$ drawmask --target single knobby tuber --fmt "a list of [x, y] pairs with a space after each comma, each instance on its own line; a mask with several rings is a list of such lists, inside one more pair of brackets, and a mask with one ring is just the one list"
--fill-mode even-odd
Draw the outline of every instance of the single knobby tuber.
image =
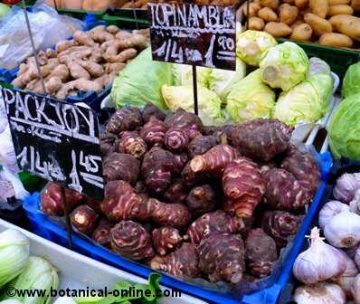
[[142, 114], [142, 116], [145, 124], [146, 123], [150, 120], [150, 118], [153, 116], [159, 120], [164, 121], [164, 120], [166, 117], [165, 113], [162, 112], [158, 107], [151, 103], [148, 103], [144, 108]]
[[216, 137], [212, 135], [206, 136], [205, 136], [200, 135], [196, 137], [189, 143], [188, 148], [188, 152], [191, 158], [195, 157], [196, 155], [200, 155], [205, 153], [212, 148], [218, 144]]
[[129, 154], [121, 153], [116, 153], [116, 152], [109, 155], [104, 159], [103, 164], [103, 175], [106, 181], [123, 180], [128, 182], [134, 185], [137, 181], [140, 174], [140, 161], [133, 156]]
[[[167, 128], [171, 128], [171, 127], [175, 128], [188, 129], [190, 133], [189, 129], [193, 129], [194, 133], [198, 133], [199, 132], [203, 129], [203, 125], [199, 117], [196, 115], [192, 113], [187, 112], [181, 108], [178, 108], [175, 112], [168, 115], [164, 121]], [[194, 134], [193, 135], [189, 133], [190, 138], [193, 139]]]
[[173, 203], [180, 203], [180, 204], [184, 202], [187, 196], [187, 191], [186, 187], [181, 179], [179, 179], [171, 184], [169, 188], [164, 192], [163, 197], [166, 202]]
[[294, 236], [297, 232], [303, 218], [302, 216], [295, 216], [288, 212], [282, 211], [269, 211], [264, 214], [262, 221], [262, 226], [265, 232], [273, 238], [279, 248], [286, 246], [289, 237]]
[[204, 185], [196, 186], [190, 191], [186, 198], [186, 203], [194, 217], [200, 216], [215, 209], [216, 203], [216, 193], [210, 185], [206, 184]]
[[142, 225], [132, 221], [128, 220], [119, 222], [116, 226], [111, 229], [111, 246], [113, 250], [121, 256], [135, 260], [142, 260], [148, 258], [154, 257], [154, 251], [151, 243], [151, 239], [149, 234]]
[[160, 120], [159, 121], [156, 117], [152, 116], [149, 121], [143, 127], [140, 133], [141, 137], [145, 140], [145, 142], [151, 146], [154, 145], [162, 145], [164, 142], [165, 134], [167, 131], [167, 129], [164, 122]]
[[169, 252], [173, 251], [182, 244], [183, 239], [180, 234], [178, 230], [178, 229], [170, 227], [162, 227], [160, 228], [155, 228], [152, 232], [152, 239], [154, 247], [156, 251], [159, 255], [164, 256], [168, 254]]
[[254, 159], [267, 162], [277, 155], [283, 152], [288, 148], [290, 139], [292, 132], [292, 128], [277, 120], [259, 119], [251, 121], [233, 127], [230, 136], [231, 143], [238, 149], [241, 155]]
[[202, 239], [206, 238], [210, 234], [214, 232], [231, 233], [238, 233], [243, 227], [244, 229], [244, 224], [242, 220], [233, 217], [220, 210], [219, 210], [205, 214], [193, 222], [188, 229], [187, 233], [192, 243], [196, 244], [196, 245], [200, 243]]
[[116, 135], [115, 135], [111, 133], [105, 133], [100, 136], [100, 152], [103, 157], [104, 157], [114, 152], [115, 152], [115, 142], [117, 138]]
[[257, 228], [250, 231], [247, 238], [245, 242], [245, 255], [248, 268], [251, 274], [258, 278], [266, 277], [271, 274], [274, 262], [277, 260], [277, 250], [275, 241], [261, 229]]
[[187, 153], [185, 152], [183, 152], [179, 154], [174, 154], [174, 160], [175, 164], [174, 173], [179, 174], [182, 172], [185, 166], [188, 162], [189, 158]]
[[191, 169], [196, 173], [204, 172], [205, 173], [213, 173], [220, 174], [224, 169], [227, 164], [233, 161], [237, 158], [238, 154], [236, 150], [230, 146], [226, 144], [220, 144], [208, 150], [205, 154], [196, 156], [191, 160], [190, 165]]
[[311, 191], [303, 186], [291, 173], [283, 169], [274, 168], [262, 174], [266, 182], [266, 189], [264, 197], [265, 202], [273, 209], [280, 210], [298, 210], [304, 208], [305, 205], [311, 202], [312, 196]]
[[133, 131], [124, 131], [121, 135], [118, 144], [118, 149], [120, 153], [125, 153], [130, 154], [135, 157], [139, 159], [141, 159], [146, 152], [147, 150], [147, 146], [145, 142], [142, 138], [137, 132]]
[[114, 134], [118, 135], [123, 131], [130, 131], [134, 130], [139, 127], [143, 125], [142, 116], [140, 110], [134, 107], [128, 106], [130, 107], [125, 107], [117, 111], [111, 118], [109, 122], [106, 127], [106, 131]]
[[265, 181], [262, 177], [258, 166], [253, 162], [245, 158], [239, 158], [227, 165], [222, 175], [222, 183], [225, 197], [227, 199], [224, 205], [224, 210], [239, 217], [243, 217], [247, 218], [252, 216], [255, 209], [258, 204], [262, 199], [263, 195], [265, 192]]
[[111, 222], [104, 218], [102, 218], [99, 222], [99, 223], [95, 229], [92, 234], [92, 239], [99, 244], [105, 247], [110, 247], [111, 243], [111, 237], [110, 232], [114, 225]]
[[189, 143], [189, 136], [187, 130], [178, 128], [169, 128], [165, 134], [164, 141], [165, 146], [170, 150], [176, 152], [186, 149]]
[[91, 234], [94, 230], [96, 227], [99, 216], [92, 208], [87, 205], [82, 205], [73, 210], [70, 216], [71, 222], [74, 227], [81, 232], [87, 235], [91, 235]]
[[230, 282], [235, 284], [240, 282], [243, 276], [245, 269], [245, 253], [244, 244], [241, 236], [227, 233], [216, 232], [212, 232], [209, 236], [201, 241], [198, 247], [199, 257], [199, 267], [201, 271], [208, 275], [210, 281], [215, 282], [223, 280], [223, 281]]
[[194, 245], [190, 243], [183, 243], [181, 247], [168, 255], [164, 257], [157, 256], [152, 259], [150, 263], [150, 267], [154, 270], [162, 271], [167, 272], [173, 275], [183, 277], [194, 278], [199, 277], [200, 273], [199, 266], [199, 260], [197, 251]]

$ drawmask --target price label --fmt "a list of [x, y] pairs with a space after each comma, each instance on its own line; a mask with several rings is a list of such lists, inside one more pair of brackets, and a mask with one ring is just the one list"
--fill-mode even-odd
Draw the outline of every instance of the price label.
[[101, 200], [104, 194], [104, 181], [102, 175], [102, 160], [100, 155], [99, 132], [99, 126], [97, 115], [90, 109], [82, 106], [78, 106], [28, 92], [2, 88], [0, 87], [11, 131], [18, 163], [20, 170], [30, 172], [49, 181], [60, 183], [70, 189]]
[[229, 7], [209, 5], [199, 5], [191, 3], [150, 3], [148, 5], [148, 11], [150, 22], [150, 28], [152, 52], [153, 60], [186, 64], [231, 70], [235, 70], [236, 64], [236, 26], [235, 7]]

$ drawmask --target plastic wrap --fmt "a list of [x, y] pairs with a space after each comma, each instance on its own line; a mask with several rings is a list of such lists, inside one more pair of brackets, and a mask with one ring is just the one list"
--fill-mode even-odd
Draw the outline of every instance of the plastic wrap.
[[[79, 20], [65, 16], [60, 15], [52, 8], [40, 1], [28, 12], [29, 19], [36, 49], [38, 50], [50, 48], [59, 41], [71, 37], [74, 32], [83, 28], [83, 23]], [[31, 44], [23, 10], [18, 7], [14, 6], [7, 16], [0, 21], [0, 66], [9, 70], [15, 68], [27, 58], [33, 54]]]

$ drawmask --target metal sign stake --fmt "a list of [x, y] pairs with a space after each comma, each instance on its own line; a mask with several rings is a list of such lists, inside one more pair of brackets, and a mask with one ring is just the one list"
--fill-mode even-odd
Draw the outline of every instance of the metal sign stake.
[[135, 20], [136, 29], [137, 29], [138, 31], [139, 27], [137, 16], [137, 13], [135, 7], [135, 0], [132, 0], [132, 6], [133, 16]]
[[192, 65], [193, 84], [194, 102], [194, 112], [197, 116], [198, 114], [198, 100], [197, 83], [197, 78], [196, 65]]

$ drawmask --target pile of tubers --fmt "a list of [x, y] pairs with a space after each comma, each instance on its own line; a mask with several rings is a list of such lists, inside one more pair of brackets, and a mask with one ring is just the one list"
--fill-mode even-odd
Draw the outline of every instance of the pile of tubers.
[[[282, 249], [295, 234], [302, 220], [305, 208], [312, 200], [320, 181], [320, 173], [317, 163], [311, 154], [299, 150], [290, 144], [292, 129], [278, 120], [259, 119], [238, 125], [227, 125], [220, 127], [205, 127], [197, 116], [180, 109], [167, 115], [149, 103], [142, 111], [133, 107], [126, 107], [119, 110], [112, 116], [101, 139], [101, 152], [103, 156], [103, 175], [106, 182], [104, 200], [100, 202], [84, 197], [82, 201], [77, 200], [72, 204], [73, 210], [71, 216], [73, 227], [91, 237], [100, 244], [127, 258], [145, 263], [155, 270], [164, 271], [176, 276], [191, 278], [204, 278], [212, 282], [223, 281], [234, 284], [249, 280], [253, 281], [270, 275]], [[52, 183], [42, 195], [41, 210], [50, 215], [60, 215], [62, 201]]]
[[[72, 40], [61, 41], [57, 43], [55, 49], [48, 49], [44, 51], [40, 51], [37, 56], [40, 65], [41, 75], [44, 80], [46, 93], [57, 98], [62, 100], [71, 95], [77, 95], [78, 91], [87, 92], [93, 91], [100, 92], [107, 86], [111, 84], [113, 80], [129, 61], [136, 57], [139, 52], [147, 47], [149, 43], [149, 35], [148, 30], [136, 30], [130, 33], [125, 31], [120, 30], [117, 26], [112, 25], [108, 26], [100, 25], [86, 32], [80, 31], [75, 32]], [[29, 57], [26, 62], [20, 65], [17, 76], [12, 83], [16, 87], [38, 93], [44, 93], [36, 65], [35, 57]]]
[[275, 37], [282, 37], [297, 41], [315, 41], [322, 45], [337, 47], [354, 48], [358, 48], [360, 39], [360, 18], [356, 16], [356, 12], [360, 12], [360, 0], [256, 0], [250, 4], [249, 9], [245, 3], [242, 9], [242, 13], [248, 17], [248, 21], [249, 29], [256, 30], [263, 30]]

